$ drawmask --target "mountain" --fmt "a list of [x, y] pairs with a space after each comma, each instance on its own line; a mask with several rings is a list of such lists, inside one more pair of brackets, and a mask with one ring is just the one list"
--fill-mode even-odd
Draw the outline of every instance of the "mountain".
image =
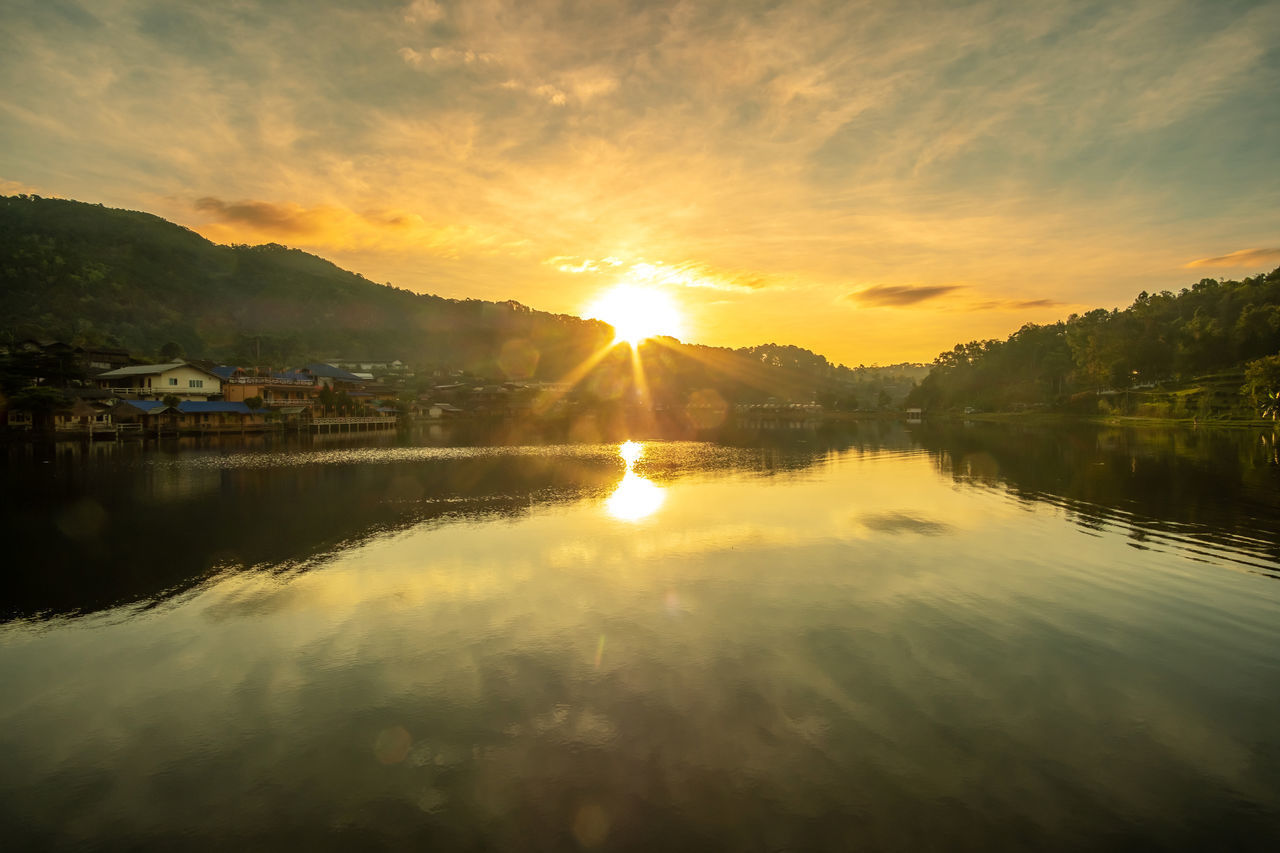
[[[605, 323], [533, 310], [519, 303], [448, 299], [378, 284], [316, 256], [280, 245], [219, 245], [158, 216], [75, 201], [21, 195], [0, 198], [0, 344], [30, 338], [121, 346], [141, 355], [181, 350], [186, 356], [247, 365], [290, 366], [333, 356], [356, 360], [400, 359], [423, 373], [436, 369], [462, 370], [490, 379], [580, 379], [585, 393], [604, 399], [624, 399], [638, 383], [628, 348], [619, 347], [596, 359], [612, 343], [612, 330]], [[688, 345], [667, 339], [642, 346], [646, 386], [659, 404], [684, 405], [696, 394], [730, 403], [775, 398], [790, 401], [820, 400], [835, 407], [881, 406], [900, 401], [927, 369], [917, 365], [852, 370], [799, 347], [771, 344], [737, 350]]]
[[112, 343], [137, 352], [156, 353], [165, 343], [176, 343], [190, 357], [283, 364], [336, 355], [353, 359], [398, 358], [416, 365], [456, 366], [495, 376], [503, 342], [524, 339], [539, 353], [537, 365], [521, 364], [540, 377], [564, 373], [612, 337], [605, 323], [533, 311], [520, 304], [452, 300], [379, 285], [311, 254], [279, 245], [217, 245], [187, 229], [152, 215], [66, 200], [19, 196], [0, 199], [0, 330], [15, 338], [42, 337], [97, 344]]

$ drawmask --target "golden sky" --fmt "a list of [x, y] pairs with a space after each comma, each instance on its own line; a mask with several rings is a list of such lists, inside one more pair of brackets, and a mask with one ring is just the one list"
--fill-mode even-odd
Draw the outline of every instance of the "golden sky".
[[847, 364], [929, 360], [958, 341], [1006, 335], [1026, 322], [1049, 322], [1088, 308], [1128, 305], [1139, 290], [1179, 289], [1202, 278], [1250, 275], [1280, 263], [1280, 2], [1157, 0], [1125, 2], [643, 2], [239, 0], [235, 2], [8, 0], [0, 11], [0, 191], [53, 195], [154, 212], [220, 242], [278, 242], [315, 252], [374, 280], [455, 298], [515, 299], [540, 310], [579, 314], [608, 286], [626, 281], [661, 288], [685, 309], [685, 340], [723, 346], [794, 342]]

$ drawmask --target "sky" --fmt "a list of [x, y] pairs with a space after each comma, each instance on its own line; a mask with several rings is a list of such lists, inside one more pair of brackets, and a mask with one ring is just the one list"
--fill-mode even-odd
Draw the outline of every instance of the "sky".
[[683, 340], [715, 346], [796, 343], [847, 365], [929, 360], [958, 342], [993, 337], [1097, 307], [1125, 307], [1141, 291], [1178, 290], [1204, 278], [1237, 278], [1280, 267], [1280, 2], [1137, 0], [1130, 2], [857, 2], [546, 2], [542, 0], [231, 0], [197, 3], [180, 0], [7, 0], [0, 9], [0, 194], [35, 193], [152, 212], [219, 242], [281, 243], [313, 252], [376, 281], [454, 298], [514, 299], [539, 310], [581, 315], [605, 289], [622, 282], [659, 289], [682, 308]]

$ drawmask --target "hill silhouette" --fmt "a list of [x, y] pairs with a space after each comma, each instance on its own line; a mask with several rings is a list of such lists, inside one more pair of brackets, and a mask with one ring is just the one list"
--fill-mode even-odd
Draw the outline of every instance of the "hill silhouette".
[[72, 201], [19, 196], [0, 199], [0, 307], [10, 336], [48, 338], [97, 344], [110, 343], [151, 354], [168, 342], [177, 343], [188, 356], [227, 361], [284, 363], [337, 355], [355, 359], [392, 357], [420, 365], [454, 365], [486, 374], [494, 372], [504, 341], [526, 339], [538, 352], [538, 364], [524, 365], [529, 374], [555, 375], [578, 363], [612, 336], [606, 324], [531, 310], [520, 304], [447, 299], [379, 285], [316, 256], [280, 245], [219, 245], [158, 216]]

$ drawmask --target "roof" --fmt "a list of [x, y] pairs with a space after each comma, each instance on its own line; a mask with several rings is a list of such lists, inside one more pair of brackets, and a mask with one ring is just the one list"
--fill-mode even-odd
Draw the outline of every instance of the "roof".
[[362, 382], [361, 378], [347, 371], [329, 364], [318, 363], [306, 364], [306, 369], [310, 371], [315, 376], [342, 380], [352, 382]]
[[109, 389], [82, 387], [64, 389], [65, 392], [76, 398], [94, 401], [110, 401], [113, 397], [113, 392]]
[[125, 405], [130, 406], [147, 414], [154, 414], [168, 409], [165, 403], [159, 400], [121, 400], [118, 405]]
[[220, 365], [212, 368], [212, 372], [220, 378], [225, 379], [229, 378], [241, 368], [234, 366]]
[[94, 405], [80, 399], [76, 399], [69, 408], [70, 415], [77, 417], [95, 416], [103, 411], [102, 407]]
[[186, 362], [174, 362], [170, 363], [146, 365], [133, 365], [111, 370], [98, 374], [98, 378], [108, 378], [134, 376], [157, 375], [169, 370], [184, 366]]
[[209, 401], [182, 401], [176, 407], [179, 412], [186, 414], [199, 413], [224, 413], [250, 414], [254, 412], [244, 402]]
[[198, 365], [183, 361], [159, 364], [145, 365], [134, 365], [107, 371], [96, 375], [95, 379], [125, 378], [123, 377], [157, 375], [171, 370], [183, 367], [188, 367], [218, 378], [217, 374]]

